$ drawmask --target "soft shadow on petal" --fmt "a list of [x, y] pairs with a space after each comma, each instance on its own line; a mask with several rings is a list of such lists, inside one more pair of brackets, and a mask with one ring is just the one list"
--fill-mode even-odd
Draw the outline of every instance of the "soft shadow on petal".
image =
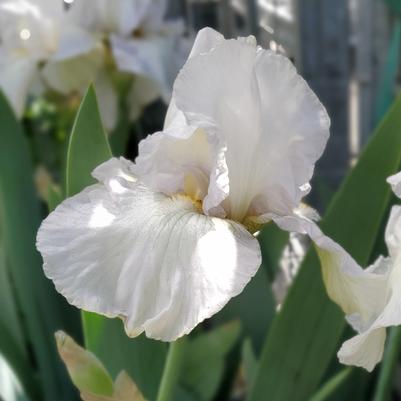
[[[120, 316], [124, 321], [127, 334], [134, 337], [144, 331], [148, 337], [171, 341], [189, 332], [201, 321], [211, 316], [223, 307], [231, 297], [238, 295], [256, 272], [261, 262], [260, 250], [257, 240], [239, 224], [199, 214], [191, 201], [184, 197], [169, 197], [163, 194], [153, 192], [135, 180], [124, 160], [120, 169], [115, 158], [96, 169], [95, 175], [108, 185], [97, 184], [66, 200], [43, 222], [37, 237], [37, 246], [43, 256], [45, 274], [53, 280], [57, 289], [75, 306], [111, 317]], [[119, 186], [111, 185], [114, 179]]]
[[359, 366], [371, 371], [382, 358], [386, 333], [385, 328], [391, 326], [399, 325], [401, 321], [401, 312], [399, 308], [401, 301], [401, 294], [394, 284], [399, 282], [400, 268], [389, 258], [380, 257], [373, 265], [364, 270], [355, 261], [341, 246], [323, 234], [317, 225], [308, 219], [297, 216], [288, 216], [284, 217], [270, 216], [280, 228], [285, 230], [309, 235], [315, 244], [321, 263], [323, 278], [329, 297], [342, 308], [346, 315], [347, 320], [359, 334], [344, 343], [338, 354], [340, 361], [346, 364]]

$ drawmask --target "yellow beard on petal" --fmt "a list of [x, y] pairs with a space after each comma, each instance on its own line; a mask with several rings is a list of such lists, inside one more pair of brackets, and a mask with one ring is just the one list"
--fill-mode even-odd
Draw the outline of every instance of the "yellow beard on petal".
[[254, 234], [258, 232], [267, 224], [271, 222], [271, 220], [266, 221], [262, 221], [256, 216], [248, 216], [240, 223], [243, 224], [248, 231], [252, 234]]
[[195, 199], [191, 196], [190, 196], [185, 193], [179, 193], [172, 196], [173, 199], [179, 199], [184, 200], [188, 202], [189, 201], [194, 209], [194, 211], [200, 214], [204, 214], [202, 206], [202, 201], [200, 200]]
[[186, 174], [184, 180], [184, 193], [195, 201], [198, 202], [198, 201], [202, 202], [202, 193], [200, 189], [196, 179], [195, 178], [192, 174]]

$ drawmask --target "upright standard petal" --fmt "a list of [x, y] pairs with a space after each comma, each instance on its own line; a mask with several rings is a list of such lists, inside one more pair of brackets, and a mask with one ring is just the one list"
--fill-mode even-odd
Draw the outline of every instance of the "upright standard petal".
[[[219, 149], [210, 149], [213, 160], [209, 173], [214, 176], [210, 179], [209, 193], [204, 200], [204, 211], [212, 215], [218, 206], [223, 207], [228, 217], [241, 222], [245, 216], [273, 212], [287, 215], [296, 207], [307, 191], [315, 163], [322, 153], [328, 138], [329, 119], [324, 108], [288, 59], [257, 47], [254, 38], [235, 40], [223, 40], [208, 29], [200, 32], [196, 41], [196, 48], [176, 79], [172, 100], [176, 113], [169, 113], [169, 119], [174, 129], [166, 127], [166, 141], [170, 137], [188, 139], [188, 133], [201, 129], [206, 133], [209, 143]], [[166, 168], [153, 174], [173, 174], [179, 167], [185, 171], [186, 167], [168, 160], [158, 161]], [[143, 176], [144, 181], [154, 181], [153, 177]]]
[[79, 194], [66, 200], [43, 222], [38, 234], [37, 246], [43, 256], [45, 274], [53, 280], [56, 287], [72, 304], [86, 310], [109, 316], [123, 318], [128, 336], [136, 336], [145, 330], [147, 337], [171, 341], [191, 331], [198, 323], [214, 314], [224, 306], [230, 298], [240, 293], [244, 287], [257, 270], [261, 262], [260, 250], [257, 240], [240, 225], [234, 222], [206, 216], [199, 213], [197, 204], [185, 196], [179, 195], [172, 197], [150, 191], [132, 175], [132, 165], [128, 161], [112, 159], [95, 170], [93, 175], [102, 181], [86, 189]]

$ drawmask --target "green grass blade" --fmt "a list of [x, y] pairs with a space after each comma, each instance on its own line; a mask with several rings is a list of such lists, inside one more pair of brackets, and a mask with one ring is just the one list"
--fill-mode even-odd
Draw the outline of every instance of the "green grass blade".
[[[327, 366], [338, 348], [338, 343], [345, 324], [343, 313], [328, 299], [322, 282], [319, 263], [316, 254], [311, 250], [307, 255], [283, 305], [282, 309], [273, 322], [265, 343], [256, 380], [248, 401], [265, 401], [267, 393], [270, 401], [303, 401], [311, 396], [318, 385]], [[366, 265], [369, 261], [378, 231], [390, 199], [390, 189], [385, 179], [398, 170], [401, 160], [401, 98], [399, 98], [378, 129], [361, 156], [359, 161], [345, 181], [340, 191], [336, 194], [326, 215], [322, 222], [323, 231], [344, 246], [360, 264]]]
[[242, 362], [244, 374], [244, 378], [248, 389], [251, 388], [254, 378], [256, 375], [258, 364], [256, 357], [252, 348], [252, 344], [249, 338], [246, 338], [243, 343], [242, 348]]
[[221, 383], [225, 368], [226, 357], [230, 350], [233, 348], [239, 337], [241, 329], [240, 322], [236, 321], [222, 325], [199, 335], [193, 339], [189, 339], [186, 345], [185, 357], [183, 359], [183, 367], [179, 382], [182, 388], [187, 390], [195, 398], [199, 401], [209, 401], [213, 399]]
[[[45, 400], [63, 399], [68, 396], [68, 390], [64, 386], [62, 378], [62, 366], [58, 359], [52, 337], [52, 333], [60, 324], [59, 314], [55, 300], [58, 296], [49, 281], [45, 279], [41, 266], [41, 260], [35, 248], [36, 232], [41, 219], [39, 204], [33, 182], [33, 171], [27, 142], [20, 124], [16, 119], [4, 96], [0, 94], [0, 215], [2, 219], [2, 242], [11, 278], [14, 285], [18, 308], [21, 308], [23, 320], [22, 325], [25, 337], [29, 339], [34, 359], [37, 364], [43, 387], [43, 396]], [[26, 373], [34, 374], [32, 369]]]
[[339, 387], [345, 383], [350, 377], [352, 372], [352, 368], [345, 368], [335, 375], [325, 383], [323, 385], [319, 390], [309, 401], [327, 401]]
[[[7, 327], [20, 351], [26, 357], [25, 340], [25, 336], [24, 338], [21, 322], [18, 313], [15, 294], [13, 290], [13, 286], [10, 275], [9, 273], [5, 255], [0, 236], [0, 324], [2, 323]], [[1, 340], [1, 331], [0, 333], [0, 342]], [[0, 352], [3, 350], [0, 346]], [[0, 227], [0, 234], [1, 232], [1, 225]], [[1, 215], [0, 220], [1, 222]]]
[[[246, 337], [250, 337], [253, 346], [255, 350], [260, 351], [263, 345], [264, 339], [275, 314], [275, 303], [269, 281], [265, 270], [261, 267], [255, 276], [240, 295], [230, 300], [228, 304], [217, 315], [212, 318], [216, 324], [226, 323], [237, 319], [241, 321], [242, 331], [242, 335]], [[263, 305], [263, 308], [255, 308], [255, 305]]]
[[289, 239], [289, 234], [284, 231], [279, 229], [276, 225], [272, 224], [267, 224], [261, 231], [258, 237], [261, 249], [262, 255], [262, 266], [266, 271], [270, 282], [273, 283], [275, 276], [279, 269], [279, 262], [282, 255], [285, 247], [288, 243]]
[[32, 400], [39, 400], [40, 394], [40, 387], [32, 374], [32, 370], [29, 361], [25, 344], [26, 339], [23, 333], [22, 327], [17, 308], [15, 295], [13, 291], [13, 286], [7, 269], [7, 265], [5, 255], [1, 245], [1, 236], [0, 239], [0, 356], [4, 357], [18, 378], [23, 387]]
[[394, 378], [395, 373], [395, 369], [397, 365], [400, 354], [401, 344], [401, 327], [393, 327], [390, 331], [383, 360], [381, 367], [378, 381], [373, 399], [373, 401], [388, 401], [391, 394], [392, 386]]
[[94, 178], [90, 175], [95, 167], [112, 157], [111, 150], [99, 116], [98, 106], [94, 89], [90, 87], [80, 106], [72, 131], [70, 138], [67, 157], [66, 178], [66, 190], [67, 196], [71, 196], [79, 192], [85, 187], [95, 182]]
[[[128, 338], [124, 332], [122, 322], [118, 319], [108, 319], [93, 313], [82, 312], [82, 317], [84, 329], [85, 345], [87, 349], [95, 353], [104, 363], [110, 373], [114, 376], [124, 368], [135, 381], [147, 399], [155, 399], [158, 386], [163, 370], [166, 353], [166, 344], [150, 340], [142, 336], [132, 339]], [[106, 135], [101, 122], [94, 88], [90, 88], [82, 102], [71, 134], [68, 152], [66, 177], [67, 181], [67, 196], [71, 196], [77, 193], [87, 186], [96, 182], [91, 176], [92, 169], [112, 156]]]

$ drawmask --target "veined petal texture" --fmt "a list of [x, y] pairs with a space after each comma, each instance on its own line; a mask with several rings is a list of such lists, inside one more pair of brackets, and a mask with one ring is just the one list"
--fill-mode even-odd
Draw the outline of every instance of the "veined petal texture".
[[173, 197], [151, 191], [132, 176], [132, 163], [125, 160], [112, 159], [97, 168], [93, 174], [101, 183], [89, 187], [77, 195], [64, 201], [43, 223], [38, 233], [37, 246], [43, 256], [45, 273], [54, 283], [58, 291], [66, 297], [70, 303], [80, 308], [108, 316], [123, 318], [128, 336], [136, 336], [145, 330], [147, 337], [171, 341], [191, 331], [198, 323], [214, 314], [224, 306], [230, 298], [240, 293], [262, 263], [258, 241], [238, 223], [200, 214], [196, 205], [187, 197], [180, 195]]

